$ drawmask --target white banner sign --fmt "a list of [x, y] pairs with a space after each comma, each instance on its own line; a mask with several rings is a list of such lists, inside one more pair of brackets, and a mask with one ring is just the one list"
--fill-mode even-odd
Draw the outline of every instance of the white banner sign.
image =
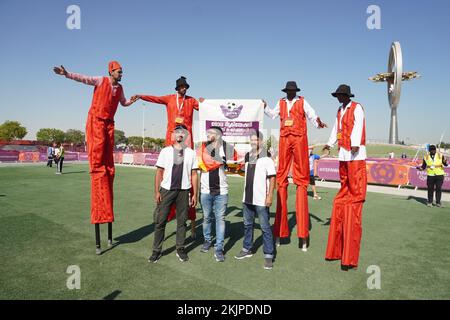
[[244, 143], [249, 142], [249, 136], [253, 130], [263, 130], [264, 107], [261, 99], [232, 99], [228, 100], [216, 99], [206, 99], [199, 105], [199, 128], [201, 141], [206, 141], [206, 130], [213, 126], [220, 127], [224, 134], [223, 139], [230, 143]]

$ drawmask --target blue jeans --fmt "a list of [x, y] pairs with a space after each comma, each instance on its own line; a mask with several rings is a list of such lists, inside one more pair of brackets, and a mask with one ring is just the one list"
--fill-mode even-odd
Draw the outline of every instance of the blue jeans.
[[216, 238], [215, 251], [223, 251], [225, 231], [225, 215], [227, 207], [228, 199], [228, 195], [213, 195], [202, 193], [201, 192], [200, 199], [203, 212], [203, 233], [205, 241], [212, 242], [212, 238], [211, 231], [212, 220], [215, 219], [216, 225]]
[[265, 258], [273, 258], [274, 252], [274, 245], [272, 232], [271, 227], [269, 221], [269, 208], [264, 206], [251, 205], [243, 203], [244, 231], [244, 238], [243, 251], [247, 252], [251, 250], [253, 245], [254, 231], [254, 225], [255, 215], [258, 214], [259, 223], [262, 231], [263, 237], [263, 250]]

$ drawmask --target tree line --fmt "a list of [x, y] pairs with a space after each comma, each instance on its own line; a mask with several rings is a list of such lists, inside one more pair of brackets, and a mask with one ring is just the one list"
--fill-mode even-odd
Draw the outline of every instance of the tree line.
[[[62, 130], [54, 128], [41, 128], [36, 135], [37, 140], [45, 144], [56, 143], [68, 143], [76, 145], [84, 144], [85, 140], [85, 134], [83, 131], [75, 129], [70, 129], [65, 132]], [[115, 142], [115, 147], [130, 148], [131, 150], [154, 149], [159, 150], [164, 147], [165, 140], [160, 138], [145, 137], [135, 136], [126, 137], [124, 131], [120, 130], [114, 130]], [[19, 121], [6, 121], [0, 125], [0, 140], [6, 141], [19, 140], [23, 139], [27, 135], [27, 130]], [[272, 136], [266, 141], [267, 150], [271, 147], [276, 149], [277, 145], [277, 139]], [[450, 149], [450, 143], [443, 142], [436, 145], [441, 148]]]
[[[61, 143], [66, 143], [76, 145], [83, 145], [85, 142], [85, 134], [83, 131], [75, 129], [69, 129], [65, 131], [55, 128], [40, 128], [36, 134], [36, 140], [44, 144]], [[164, 147], [165, 139], [148, 137], [132, 136], [128, 137], [127, 138], [123, 130], [114, 130], [115, 142], [115, 147], [128, 148], [132, 150], [153, 149], [159, 150]], [[20, 140], [24, 138], [28, 132], [26, 128], [18, 121], [9, 121], [9, 120], [0, 125], [0, 140], [9, 142], [13, 140]]]

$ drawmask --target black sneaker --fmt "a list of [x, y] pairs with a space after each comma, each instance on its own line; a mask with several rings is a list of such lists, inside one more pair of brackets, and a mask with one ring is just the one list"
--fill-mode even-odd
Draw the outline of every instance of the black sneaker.
[[271, 270], [273, 267], [273, 259], [271, 258], [265, 258], [264, 267], [264, 269], [269, 270]]
[[203, 253], [207, 253], [211, 247], [212, 245], [212, 243], [207, 241], [206, 240], [202, 246], [201, 251]]
[[177, 249], [177, 251], [176, 255], [179, 259], [181, 262], [185, 262], [189, 260], [189, 258], [185, 251], [184, 247], [183, 249]]
[[223, 253], [223, 251], [219, 250], [220, 251], [215, 251], [215, 254], [214, 255], [217, 262], [223, 262], [225, 261], [225, 257]]
[[152, 256], [149, 257], [148, 262], [152, 263], [156, 263], [161, 258], [162, 254], [161, 252], [156, 252], [154, 251], [152, 255]]
[[235, 254], [235, 258], [239, 260], [242, 259], [252, 257], [253, 255], [251, 251], [247, 251], [241, 250], [236, 256]]

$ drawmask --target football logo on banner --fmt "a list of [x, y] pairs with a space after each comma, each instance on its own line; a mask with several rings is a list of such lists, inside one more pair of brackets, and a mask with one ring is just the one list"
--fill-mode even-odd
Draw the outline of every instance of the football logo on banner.
[[199, 111], [199, 117], [200, 141], [206, 141], [206, 130], [214, 126], [222, 128], [223, 134], [223, 139], [230, 143], [248, 143], [250, 134], [256, 130], [261, 130], [263, 126], [264, 109], [262, 100], [258, 99], [232, 99], [228, 100], [216, 99], [206, 99], [200, 104]]

